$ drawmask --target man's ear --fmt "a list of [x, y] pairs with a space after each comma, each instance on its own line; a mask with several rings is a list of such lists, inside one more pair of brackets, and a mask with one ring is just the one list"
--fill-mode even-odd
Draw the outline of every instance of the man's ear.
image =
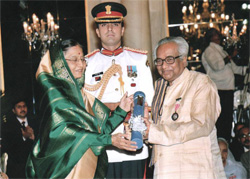
[[184, 57], [183, 58], [182, 60], [185, 68], [186, 67], [188, 66], [187, 57], [186, 56]]
[[98, 28], [96, 28], [96, 33], [99, 38], [100, 38], [100, 32]]
[[14, 109], [13, 108], [12, 111], [15, 115], [16, 113]]
[[121, 37], [122, 36], [123, 36], [125, 29], [125, 27], [122, 27]]

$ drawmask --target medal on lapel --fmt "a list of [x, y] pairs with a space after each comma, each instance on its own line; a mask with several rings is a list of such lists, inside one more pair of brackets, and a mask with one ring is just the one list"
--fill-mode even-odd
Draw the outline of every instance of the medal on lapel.
[[179, 116], [178, 113], [174, 112], [172, 115], [172, 120], [175, 121], [177, 120]]
[[173, 121], [176, 121], [177, 120], [179, 116], [177, 112], [178, 108], [179, 110], [181, 98], [177, 98], [176, 101], [175, 107], [175, 111], [172, 115], [171, 117]]

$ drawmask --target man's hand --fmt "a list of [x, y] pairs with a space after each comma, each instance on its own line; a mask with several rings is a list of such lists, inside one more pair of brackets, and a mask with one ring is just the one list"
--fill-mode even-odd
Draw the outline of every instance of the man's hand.
[[27, 138], [31, 138], [29, 139], [34, 140], [35, 138], [33, 129], [29, 126], [27, 126], [24, 131], [21, 127], [21, 129], [23, 137], [27, 139]]
[[120, 149], [123, 149], [129, 151], [136, 151], [137, 147], [136, 145], [135, 147], [136, 143], [136, 142], [125, 139], [126, 138], [130, 137], [126, 134], [119, 133], [117, 134], [112, 135], [112, 145]]
[[238, 52], [237, 48], [234, 48], [233, 53], [232, 51], [231, 57], [234, 58], [238, 53]]
[[150, 123], [148, 119], [144, 118], [141, 119], [143, 119], [145, 124], [147, 128], [144, 132], [143, 135], [143, 139], [145, 139], [143, 140], [148, 139], [149, 132], [150, 128]]
[[0, 179], [9, 179], [7, 175], [8, 174], [6, 174], [2, 172], [0, 172]]
[[126, 92], [122, 98], [119, 107], [120, 105], [120, 109], [121, 107], [124, 111], [129, 112], [131, 109], [131, 105], [133, 102], [133, 95], [131, 95], [128, 97], [127, 98], [128, 92]]
[[228, 56], [224, 58], [224, 60], [225, 66], [228, 62], [229, 64], [231, 60], [231, 56]]
[[144, 112], [144, 117], [141, 119], [143, 119], [145, 124], [147, 128], [144, 132], [143, 139], [148, 139], [148, 136], [150, 127], [149, 116], [148, 105], [149, 104], [145, 103]]

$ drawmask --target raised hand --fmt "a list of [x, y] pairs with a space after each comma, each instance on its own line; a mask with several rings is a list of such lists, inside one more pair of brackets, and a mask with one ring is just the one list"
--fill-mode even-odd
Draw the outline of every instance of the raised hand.
[[27, 139], [27, 138], [31, 138], [29, 139], [34, 140], [35, 138], [33, 129], [29, 126], [27, 126], [24, 131], [21, 127], [21, 129], [23, 137]]
[[121, 107], [124, 111], [129, 112], [131, 109], [131, 105], [133, 101], [133, 95], [128, 96], [130, 97], [126, 96], [128, 95], [128, 92], [126, 92], [122, 98], [119, 107], [120, 105], [120, 109]]

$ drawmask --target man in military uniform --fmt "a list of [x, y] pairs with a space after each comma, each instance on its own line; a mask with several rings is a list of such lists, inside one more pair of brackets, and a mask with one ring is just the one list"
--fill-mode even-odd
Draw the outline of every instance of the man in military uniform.
[[[137, 50], [126, 47], [122, 47], [121, 39], [124, 33], [124, 29], [123, 18], [126, 16], [127, 12], [126, 8], [121, 4], [113, 2], [107, 2], [96, 5], [92, 10], [92, 14], [95, 20], [97, 26], [96, 31], [97, 35], [101, 40], [102, 48], [94, 51], [86, 56], [87, 64], [88, 64], [85, 75], [85, 89], [98, 98], [113, 111], [118, 104], [123, 94], [127, 91], [129, 95], [133, 94], [137, 91], [143, 91], [146, 96], [146, 100], [149, 106], [151, 105], [152, 97], [154, 92], [151, 72], [149, 67], [146, 65], [147, 61], [147, 52], [145, 51]], [[146, 160], [148, 157], [148, 147], [144, 144], [143, 148], [135, 153], [131, 153], [112, 147], [107, 149], [109, 164], [107, 178], [143, 178], [146, 165]], [[112, 133], [124, 133], [124, 125], [122, 124]]]

